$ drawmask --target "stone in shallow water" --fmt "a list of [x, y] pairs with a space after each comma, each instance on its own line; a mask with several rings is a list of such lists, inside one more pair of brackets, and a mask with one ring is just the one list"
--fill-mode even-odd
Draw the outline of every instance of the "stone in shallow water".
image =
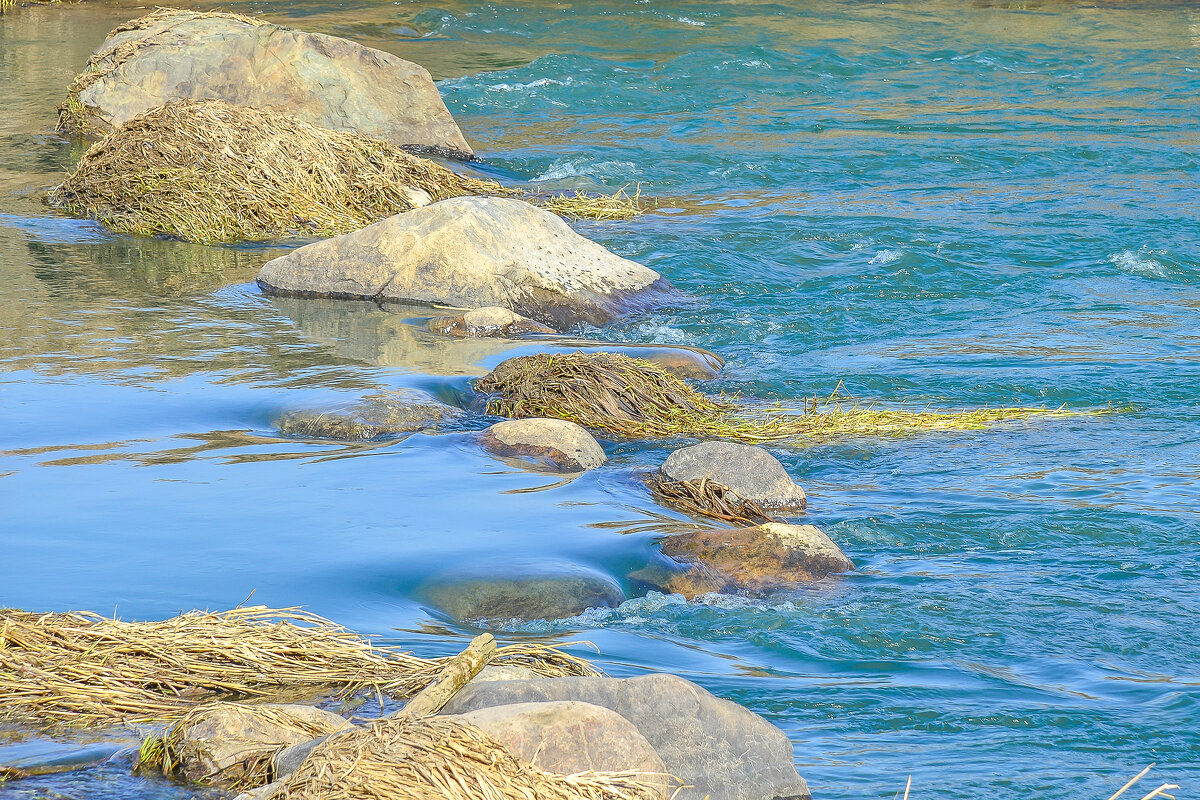
[[502, 743], [512, 755], [549, 772], [569, 775], [587, 771], [630, 771], [662, 775], [658, 788], [660, 797], [667, 797], [666, 766], [654, 749], [634, 725], [619, 714], [602, 706], [576, 701], [561, 701], [520, 703], [482, 708], [462, 713], [458, 718], [481, 729]]
[[369, 395], [356, 402], [328, 409], [288, 411], [279, 417], [276, 424], [282, 434], [345, 440], [366, 440], [385, 435], [413, 432], [428, 429], [463, 415], [461, 410], [442, 403], [426, 393], [414, 390], [403, 389]]
[[655, 271], [621, 257], [574, 232], [561, 218], [518, 199], [460, 196], [406, 212], [351, 233], [305, 246], [267, 263], [258, 274], [258, 284], [269, 294], [423, 303], [464, 308], [500, 306], [561, 330], [581, 322], [601, 325], [619, 315], [655, 307], [670, 297], [675, 290]]
[[815, 526], [768, 523], [748, 528], [702, 530], [673, 535], [661, 540], [662, 553], [691, 568], [683, 572], [668, 574], [660, 587], [667, 591], [682, 594], [688, 598], [709, 592], [734, 592], [760, 593], [795, 588], [828, 575], [854, 570], [854, 564], [830, 538]]
[[607, 461], [605, 453], [593, 436], [580, 426], [568, 421], [543, 418], [527, 418], [496, 423], [481, 434], [480, 441], [485, 448], [499, 456], [518, 457], [538, 463], [560, 472], [578, 472], [597, 468]]
[[468, 684], [441, 713], [462, 714], [486, 708], [521, 703], [573, 700], [610, 708], [632, 723], [662, 759], [668, 772], [693, 785], [681, 791], [677, 800], [772, 800], [776, 798], [811, 798], [805, 781], [795, 770], [793, 749], [786, 735], [763, 718], [734, 703], [717, 698], [699, 686], [673, 675], [657, 674], [625, 679], [575, 677]]
[[705, 442], [700, 444], [680, 449], [671, 454], [661, 468], [662, 474], [672, 481], [697, 481], [705, 478], [726, 486], [743, 499], [750, 500], [767, 509], [780, 510], [802, 510], [807, 506], [804, 490], [793, 481], [780, 462], [763, 447], [726, 442]]
[[256, 775], [265, 760], [269, 760], [281, 748], [303, 743], [348, 727], [350, 723], [340, 716], [309, 706], [290, 704], [245, 705], [234, 703], [214, 703], [202, 712], [197, 712], [172, 728], [166, 736], [171, 752], [170, 773], [192, 781], [230, 788]]
[[402, 146], [417, 146], [470, 157], [471, 149], [445, 105], [427, 69], [393, 55], [333, 36], [296, 31], [254, 19], [171, 10], [155, 13], [122, 27], [99, 47], [78, 85], [77, 102], [66, 105], [83, 111], [81, 120], [67, 112], [61, 124], [66, 130], [81, 124], [84, 132], [103, 133], [151, 109], [176, 100], [223, 100], [232, 104], [283, 112], [321, 128], [365, 134]]
[[587, 573], [521, 577], [471, 578], [429, 586], [422, 592], [433, 605], [458, 620], [500, 619], [549, 620], [573, 617], [591, 608], [611, 608], [620, 605], [626, 598], [619, 585], [600, 576]]
[[489, 337], [514, 338], [528, 334], [552, 334], [555, 330], [502, 307], [491, 306], [468, 311], [461, 314], [440, 317], [429, 320], [428, 329], [434, 333], [461, 338], [484, 338]]

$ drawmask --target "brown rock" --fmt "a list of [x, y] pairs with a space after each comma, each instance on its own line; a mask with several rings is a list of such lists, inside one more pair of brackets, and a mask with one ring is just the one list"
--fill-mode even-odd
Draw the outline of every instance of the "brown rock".
[[514, 338], [531, 333], [546, 334], [555, 333], [553, 329], [502, 307], [490, 306], [465, 312], [461, 314], [435, 318], [429, 321], [428, 327], [431, 332], [460, 338], [478, 338], [489, 337]]
[[675, 535], [661, 540], [662, 553], [691, 568], [682, 573], [671, 575], [664, 583], [663, 589], [689, 597], [715, 591], [741, 591], [756, 593], [796, 587], [831, 574], [854, 570], [854, 564], [828, 536], [814, 526], [768, 523], [750, 528], [704, 530]]
[[660, 797], [667, 797], [667, 770], [660, 756], [633, 724], [616, 712], [600, 706], [578, 701], [554, 701], [522, 703], [484, 708], [462, 714], [458, 718], [480, 728], [498, 740], [516, 757], [550, 772], [568, 775], [586, 771], [630, 771], [661, 775]]

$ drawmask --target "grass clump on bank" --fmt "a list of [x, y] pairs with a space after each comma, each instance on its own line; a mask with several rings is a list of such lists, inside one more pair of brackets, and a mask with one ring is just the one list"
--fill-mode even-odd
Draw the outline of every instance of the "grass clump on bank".
[[321, 129], [286, 115], [211, 100], [173, 102], [135, 118], [89, 149], [65, 182], [50, 192], [50, 202], [75, 214], [92, 217], [115, 231], [141, 235], [167, 234], [192, 242], [259, 241], [294, 235], [332, 236], [358, 229], [415, 206], [413, 189], [436, 200], [467, 195], [512, 195], [496, 182], [465, 177], [384, 141], [360, 135]]
[[[193, 612], [160, 622], [128, 622], [84, 612], [40, 614], [16, 610], [0, 610], [0, 718], [45, 725], [74, 726], [161, 722], [179, 718], [198, 705], [215, 700], [295, 699], [326, 691], [346, 696], [368, 691], [396, 698], [410, 697], [433, 681], [447, 659], [422, 659], [393, 647], [380, 645], [320, 617], [294, 609], [272, 609], [256, 605], [223, 612]], [[492, 663], [527, 666], [547, 676], [598, 674], [587, 662], [550, 647], [522, 644], [499, 648]]]
[[293, 800], [427, 800], [433, 796], [467, 800], [651, 800], [658, 797], [655, 780], [665, 778], [632, 772], [604, 773], [586, 772], [569, 776], [548, 773], [509, 754], [504, 745], [474, 726], [453, 718], [399, 714], [378, 721], [364, 728], [333, 735], [310, 754], [295, 772], [284, 780], [278, 793], [271, 796]]
[[747, 408], [728, 396], [713, 397], [699, 392], [656, 365], [620, 354], [578, 352], [559, 355], [542, 354], [508, 359], [474, 384], [477, 391], [492, 395], [487, 402], [487, 413], [508, 417], [551, 417], [572, 421], [589, 428], [631, 438], [683, 437], [724, 439], [755, 444], [801, 439], [824, 439], [848, 436], [899, 436], [931, 431], [981, 430], [997, 423], [1039, 416], [1062, 416], [1072, 413], [1062, 409], [1026, 408], [994, 408], [953, 412], [896, 410], [844, 404], [834, 400], [816, 402], [801, 413]]

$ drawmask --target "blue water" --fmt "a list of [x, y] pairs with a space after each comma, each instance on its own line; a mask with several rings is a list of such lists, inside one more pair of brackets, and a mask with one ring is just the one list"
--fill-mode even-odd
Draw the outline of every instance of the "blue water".
[[[782, 401], [834, 392], [915, 409], [1027, 403], [1109, 413], [1010, 424], [987, 432], [846, 441], [775, 452], [811, 495], [806, 521], [823, 527], [861, 566], [851, 578], [771, 600], [648, 596], [571, 620], [501, 625], [504, 637], [593, 642], [598, 663], [616, 676], [670, 669], [768, 716], [793, 739], [798, 766], [820, 800], [894, 796], [912, 775], [914, 798], [1105, 798], [1146, 764], [1194, 798], [1200, 785], [1200, 475], [1200, 10], [1188, 3], [959, 2], [667, 3], [340, 3], [301, 1], [227, 4], [311, 30], [348, 36], [426, 64], [490, 174], [551, 189], [642, 189], [660, 208], [632, 222], [577, 224], [579, 231], [660, 271], [696, 299], [691, 305], [580, 333], [596, 338], [704, 346], [729, 360], [717, 388]], [[279, 439], [271, 421], [283, 408], [340, 403], [378, 387], [419, 386], [453, 400], [501, 352], [439, 350], [410, 332], [403, 315], [346, 304], [265, 299], [251, 277], [280, 248], [211, 248], [114, 236], [92, 224], [54, 217], [37, 198], [78, 157], [78, 148], [53, 136], [54, 105], [105, 30], [138, 12], [130, 3], [22, 10], [0, 17], [0, 502], [0, 604], [48, 611], [81, 608], [141, 619], [242, 602], [297, 605], [428, 654], [452, 652], [473, 632], [425, 603], [423, 587], [478, 571], [592, 570], [628, 582], [678, 515], [655, 506], [632, 476], [677, 446], [609, 442], [610, 465], [566, 484], [484, 455], [466, 431], [352, 446]], [[187, 787], [135, 780], [116, 767], [0, 789], [16, 797], [193, 798]]]

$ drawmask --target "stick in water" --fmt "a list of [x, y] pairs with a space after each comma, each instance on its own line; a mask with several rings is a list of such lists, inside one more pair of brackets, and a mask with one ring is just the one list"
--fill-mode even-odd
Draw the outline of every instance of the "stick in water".
[[496, 641], [490, 633], [484, 633], [474, 639], [461, 653], [449, 660], [434, 680], [410, 700], [398, 713], [420, 716], [426, 716], [434, 714], [442, 708], [490, 662], [496, 651]]

